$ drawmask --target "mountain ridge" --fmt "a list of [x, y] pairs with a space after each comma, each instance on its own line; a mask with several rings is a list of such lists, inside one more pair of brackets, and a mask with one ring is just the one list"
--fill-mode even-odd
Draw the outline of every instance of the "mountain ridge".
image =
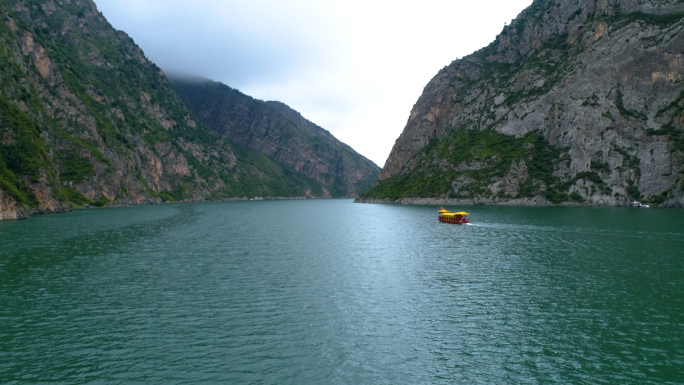
[[380, 175], [380, 180], [360, 201], [405, 202], [448, 202], [474, 204], [574, 204], [618, 206], [641, 200], [663, 206], [680, 207], [684, 206], [683, 101], [684, 4], [674, 1], [591, 0], [569, 1], [534, 0], [490, 45], [443, 68], [427, 85], [417, 102]]
[[0, 0], [0, 159], [0, 219], [22, 218], [33, 213], [62, 212], [81, 207], [218, 199], [241, 199], [261, 197], [322, 197], [331, 195], [321, 183], [262, 153], [222, 138], [198, 119], [183, 103], [169, 83], [163, 71], [146, 58], [145, 54], [125, 32], [115, 30], [91, 0]]
[[376, 180], [380, 168], [371, 161], [356, 152], [349, 146], [336, 139], [331, 133], [310, 121], [284, 103], [275, 101], [262, 101], [249, 96], [222, 83], [196, 77], [188, 79], [181, 77], [169, 76], [170, 81], [185, 104], [210, 127], [222, 137], [244, 146], [257, 150], [276, 160], [292, 167], [306, 176], [320, 182], [331, 195], [354, 197], [372, 185]]

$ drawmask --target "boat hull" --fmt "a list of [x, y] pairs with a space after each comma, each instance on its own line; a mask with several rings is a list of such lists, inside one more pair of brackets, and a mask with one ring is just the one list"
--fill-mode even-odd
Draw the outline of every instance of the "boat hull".
[[454, 219], [449, 218], [445, 218], [439, 217], [439, 221], [444, 223], [459, 224], [465, 224], [470, 223], [470, 220], [469, 219], [464, 217], [460, 218], [452, 218]]

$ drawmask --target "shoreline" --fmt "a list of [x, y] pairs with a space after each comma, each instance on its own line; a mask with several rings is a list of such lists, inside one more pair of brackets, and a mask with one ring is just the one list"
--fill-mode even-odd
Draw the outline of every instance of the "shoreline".
[[[372, 198], [356, 198], [353, 203], [386, 204], [409, 205], [433, 205], [452, 206], [456, 205], [467, 206], [517, 206], [540, 207], [550, 207], [554, 206], [563, 207], [631, 207], [631, 201], [625, 202], [614, 200], [607, 201], [602, 199], [598, 199], [581, 203], [577, 202], [563, 202], [559, 204], [555, 204], [540, 196], [530, 198], [500, 199], [484, 198], [483, 197], [470, 199], [458, 198], [443, 198], [405, 197], [394, 200], [389, 198], [382, 199]], [[673, 199], [671, 205], [667, 204], [651, 204], [651, 208], [684, 208], [684, 204], [680, 200]]]
[[[306, 196], [288, 197], [276, 196], [278, 197], [235, 197], [220, 199], [187, 199], [180, 201], [165, 201], [150, 199], [146, 201], [136, 202], [131, 201], [101, 206], [86, 205], [82, 207], [73, 207], [61, 205], [53, 209], [37, 208], [27, 209], [20, 207], [9, 207], [5, 210], [0, 210], [0, 221], [29, 219], [33, 215], [56, 214], [80, 210], [103, 209], [109, 208], [130, 207], [140, 205], [175, 203], [256, 201], [281, 200], [334, 199], [354, 199], [353, 203], [380, 204], [411, 205], [472, 206], [505, 206], [550, 207], [554, 206], [563, 207], [631, 207], [631, 202], [621, 202], [613, 201], [609, 204], [602, 200], [581, 203], [575, 202], [564, 202], [560, 204], [554, 204], [540, 196], [503, 200], [487, 198], [475, 198], [471, 199], [423, 197], [406, 197], [394, 200], [387, 198], [383, 199], [371, 198], [335, 197], [310, 197]], [[671, 205], [665, 204], [658, 205], [652, 204], [650, 208], [684, 208], [684, 204], [676, 200], [671, 200], [675, 203]]]
[[128, 207], [142, 205], [174, 203], [212, 202], [260, 201], [273, 200], [295, 200], [318, 199], [334, 199], [336, 198], [318, 197], [313, 198], [305, 196], [298, 196], [296, 197], [234, 197], [222, 199], [187, 199], [180, 201], [165, 201], [150, 199], [146, 201], [136, 202], [131, 201], [114, 204], [109, 204], [102, 206], [87, 205], [74, 207], [61, 205], [53, 209], [39, 208], [26, 209], [20, 206], [16, 206], [8, 207], [4, 210], [0, 210], [0, 221], [20, 220], [27, 219], [34, 215], [59, 214], [79, 210], [85, 210]]

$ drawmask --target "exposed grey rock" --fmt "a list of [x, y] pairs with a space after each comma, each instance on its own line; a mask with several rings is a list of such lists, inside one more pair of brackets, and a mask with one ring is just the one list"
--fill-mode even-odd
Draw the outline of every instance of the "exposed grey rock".
[[[553, 175], [562, 183], [572, 183], [561, 194], [577, 193], [588, 205], [623, 205], [635, 197], [667, 206], [682, 207], [681, 197], [684, 186], [684, 65], [684, 3], [672, 0], [560, 0], [553, 2], [537, 0], [506, 27], [491, 45], [445, 67], [429, 82], [412, 110], [406, 126], [396, 142], [380, 176], [381, 180], [404, 174], [425, 172], [428, 166], [438, 164], [443, 170], [445, 160], [425, 151], [430, 140], [449, 140], [455, 130], [490, 130], [519, 138], [532, 131], [540, 132], [550, 145], [561, 150], [560, 160], [554, 166]], [[492, 180], [485, 188], [494, 195], [503, 190], [512, 199], [516, 197], [518, 183], [526, 180], [524, 158], [511, 163], [509, 169]], [[587, 173], [595, 173], [601, 181], [585, 179], [574, 180]], [[544, 191], [541, 181], [533, 181], [538, 191]], [[445, 169], [458, 170], [462, 165], [452, 164]], [[463, 184], [455, 180], [454, 193]]]

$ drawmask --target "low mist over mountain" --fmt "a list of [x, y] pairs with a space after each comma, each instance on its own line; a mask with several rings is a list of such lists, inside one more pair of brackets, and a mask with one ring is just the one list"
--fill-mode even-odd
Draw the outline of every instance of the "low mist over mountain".
[[355, 152], [352, 148], [338, 140], [327, 131], [307, 120], [298, 113], [282, 103], [257, 100], [223, 84], [205, 79], [174, 76], [169, 76], [171, 83], [187, 106], [205, 123], [223, 137], [241, 145], [260, 151], [275, 160], [293, 168], [298, 172], [321, 183], [331, 196], [354, 196], [372, 186], [378, 177], [379, 167], [369, 160]]
[[684, 206], [684, 90], [682, 57], [684, 50], [684, 2], [671, 0], [535, 0], [488, 46], [443, 68], [428, 84], [417, 102], [380, 175], [381, 181], [363, 196], [365, 201], [512, 204], [569, 204], [624, 205], [634, 200], [642, 200], [664, 206]]
[[[307, 167], [272, 159], [260, 152], [222, 138], [198, 119], [183, 103], [160, 70], [124, 32], [114, 30], [91, 0], [57, 0], [35, 1], [0, 0], [0, 200], [0, 219], [24, 217], [33, 212], [60, 212], [87, 205], [125, 205], [151, 202], [254, 197], [320, 197], [353, 195], [344, 183], [351, 181], [349, 186], [362, 188], [366, 176], [356, 177], [344, 161], [350, 152], [347, 146], [339, 145], [339, 156], [331, 148], [329, 155], [344, 160], [319, 173], [334, 175], [326, 179]], [[352, 176], [342, 176], [348, 170]]]

